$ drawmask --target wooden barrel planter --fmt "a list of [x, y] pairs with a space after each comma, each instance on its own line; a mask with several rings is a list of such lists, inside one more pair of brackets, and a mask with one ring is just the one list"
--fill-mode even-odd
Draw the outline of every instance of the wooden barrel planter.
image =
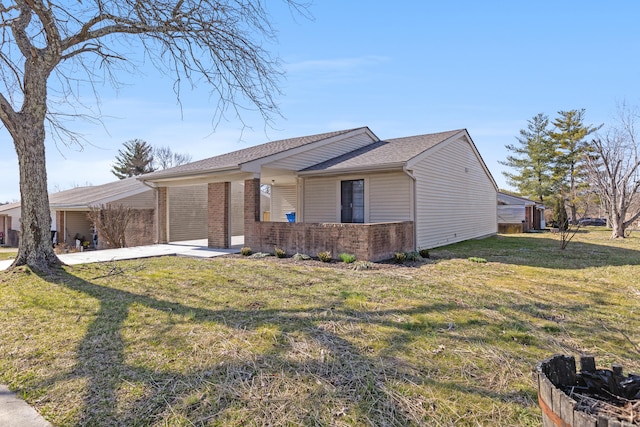
[[[626, 390], [627, 384], [634, 387], [640, 386], [640, 376], [632, 374], [624, 376], [620, 365], [614, 364], [611, 370], [603, 369], [596, 369], [595, 361], [592, 356], [582, 356], [580, 360], [580, 372], [576, 373], [576, 362], [573, 356], [556, 355], [539, 363], [536, 368], [536, 372], [538, 383], [538, 397], [543, 419], [543, 427], [636, 427], [640, 425], [640, 392], [633, 398], [636, 389]], [[624, 403], [622, 408], [600, 401], [584, 395], [589, 387], [600, 386], [600, 379], [607, 395], [611, 395], [610, 389], [622, 395], [626, 393], [627, 398], [621, 398]]]

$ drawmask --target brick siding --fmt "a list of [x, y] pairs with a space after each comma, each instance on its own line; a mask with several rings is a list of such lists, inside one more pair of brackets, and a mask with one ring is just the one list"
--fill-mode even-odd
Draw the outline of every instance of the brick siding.
[[379, 261], [392, 258], [394, 253], [399, 251], [404, 252], [415, 250], [414, 235], [414, 225], [412, 221], [400, 222], [361, 224], [323, 223], [255, 222], [254, 227], [254, 236], [245, 235], [245, 245], [250, 247], [254, 251], [273, 252], [275, 247], [283, 249], [290, 255], [300, 253], [316, 256], [319, 252], [330, 251], [333, 257], [337, 258], [340, 253], [347, 253], [354, 254], [358, 260]]
[[230, 182], [221, 182], [217, 183], [208, 183], [208, 247], [226, 248], [230, 248]]

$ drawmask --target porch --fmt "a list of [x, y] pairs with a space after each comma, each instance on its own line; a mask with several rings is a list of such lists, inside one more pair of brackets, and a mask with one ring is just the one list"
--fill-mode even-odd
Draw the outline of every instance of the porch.
[[[273, 252], [275, 247], [283, 249], [287, 254], [302, 253], [315, 256], [320, 252], [329, 251], [335, 258], [341, 253], [351, 253], [359, 260], [378, 261], [391, 258], [395, 252], [405, 252], [415, 250], [414, 221], [379, 222], [373, 223], [285, 222], [279, 221], [263, 222], [260, 205], [260, 178], [244, 180], [243, 210], [244, 246], [250, 247], [254, 252]], [[207, 246], [211, 248], [231, 248], [231, 182], [215, 182], [207, 184]], [[166, 187], [158, 187], [158, 243], [166, 243], [168, 239], [167, 227], [169, 213]]]

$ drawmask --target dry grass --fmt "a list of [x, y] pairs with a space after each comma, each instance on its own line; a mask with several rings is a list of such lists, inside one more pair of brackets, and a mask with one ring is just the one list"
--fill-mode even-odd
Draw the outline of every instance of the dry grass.
[[[593, 353], [601, 364], [620, 362], [630, 371], [640, 371], [640, 240], [635, 236], [620, 242], [608, 240], [606, 232], [594, 228], [579, 234], [566, 251], [559, 251], [559, 242], [550, 235], [505, 236], [460, 244], [431, 251], [433, 259], [409, 265], [376, 264], [374, 269], [357, 271], [347, 264], [272, 258], [250, 259], [239, 256], [205, 260], [172, 257], [64, 268], [57, 277], [39, 277], [24, 269], [1, 274], [0, 380], [10, 385], [52, 422], [61, 426], [89, 425], [218, 426], [236, 425], [429, 426], [538, 426], [541, 422], [531, 370], [537, 362], [554, 353]], [[470, 257], [485, 258], [488, 263], [471, 263]]]

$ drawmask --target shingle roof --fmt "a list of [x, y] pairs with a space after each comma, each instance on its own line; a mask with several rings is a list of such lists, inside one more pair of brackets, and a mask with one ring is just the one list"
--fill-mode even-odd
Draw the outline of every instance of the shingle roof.
[[95, 186], [81, 187], [50, 194], [49, 197], [50, 206], [58, 208], [63, 207], [82, 207], [93, 206], [115, 200], [146, 191], [151, 189], [133, 177], [101, 185]]
[[390, 139], [374, 143], [362, 148], [307, 168], [302, 171], [327, 171], [349, 169], [355, 169], [365, 167], [377, 167], [405, 163], [427, 150], [461, 132], [462, 130], [451, 131], [400, 138]]
[[197, 174], [237, 167], [245, 163], [257, 160], [272, 155], [280, 153], [312, 143], [320, 141], [351, 132], [360, 129], [366, 129], [364, 127], [293, 138], [274, 141], [209, 158], [178, 166], [164, 170], [158, 171], [143, 175], [141, 178], [145, 180], [149, 180], [161, 178], [167, 178], [175, 176]]

